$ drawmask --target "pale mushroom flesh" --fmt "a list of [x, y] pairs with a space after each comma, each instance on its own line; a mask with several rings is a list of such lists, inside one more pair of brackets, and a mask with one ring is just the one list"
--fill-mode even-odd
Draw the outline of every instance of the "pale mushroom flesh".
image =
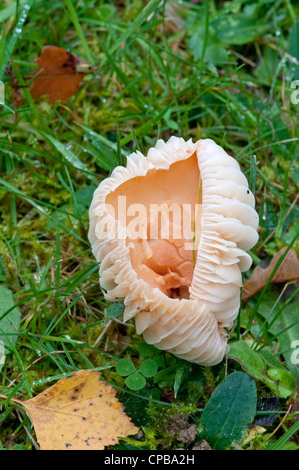
[[115, 301], [124, 298], [125, 308], [124, 320], [135, 317], [137, 333], [143, 334], [145, 341], [189, 361], [204, 365], [213, 365], [219, 363], [228, 351], [227, 341], [228, 335], [227, 331], [233, 324], [239, 310], [240, 302], [241, 272], [248, 270], [251, 264], [251, 257], [246, 253], [257, 241], [258, 216], [254, 208], [254, 198], [248, 187], [248, 183], [237, 162], [209, 138], [194, 143], [190, 140], [186, 142], [181, 138], [172, 137], [168, 142], [158, 141], [156, 147], [149, 150], [147, 157], [138, 152], [128, 157], [127, 168], [117, 167], [109, 178], [103, 181], [95, 192], [90, 209], [90, 224], [89, 237], [95, 257], [100, 263], [100, 283], [108, 300]]

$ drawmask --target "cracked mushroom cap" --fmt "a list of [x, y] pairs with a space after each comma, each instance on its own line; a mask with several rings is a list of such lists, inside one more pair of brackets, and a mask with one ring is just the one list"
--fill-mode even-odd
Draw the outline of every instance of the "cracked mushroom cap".
[[242, 281], [241, 272], [249, 269], [252, 259], [246, 252], [257, 243], [258, 216], [254, 208], [255, 202], [246, 178], [240, 170], [239, 164], [212, 140], [186, 141], [181, 138], [171, 137], [167, 143], [160, 139], [154, 148], [150, 149], [146, 157], [138, 151], [127, 157], [127, 167], [116, 167], [110, 177], [102, 181], [95, 191], [90, 209], [89, 238], [94, 256], [100, 264], [100, 284], [107, 300], [125, 299], [124, 321], [134, 317], [137, 333], [142, 334], [146, 342], [188, 361], [204, 365], [214, 365], [220, 362], [228, 351], [226, 329], [231, 327], [239, 311]]

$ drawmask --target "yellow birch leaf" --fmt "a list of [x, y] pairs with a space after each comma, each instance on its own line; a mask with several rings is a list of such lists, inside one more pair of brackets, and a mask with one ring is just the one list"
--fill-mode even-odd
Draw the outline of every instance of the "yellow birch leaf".
[[80, 370], [68, 378], [63, 378], [54, 385], [33, 398], [22, 403], [25, 407], [31, 418], [41, 450], [103, 450], [106, 446], [117, 444], [119, 438], [136, 434], [139, 429], [132, 423], [130, 418], [123, 412], [124, 406], [115, 398], [116, 390], [105, 382], [101, 380], [99, 372], [90, 370]]

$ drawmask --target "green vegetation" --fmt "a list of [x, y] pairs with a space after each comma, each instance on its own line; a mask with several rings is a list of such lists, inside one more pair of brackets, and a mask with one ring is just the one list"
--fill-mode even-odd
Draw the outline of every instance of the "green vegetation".
[[[297, 194], [299, 181], [299, 95], [293, 82], [299, 79], [299, 2], [287, 0], [182, 1], [170, 2], [158, 0], [88, 1], [0, 0], [0, 80], [4, 81], [6, 103], [0, 110], [0, 339], [5, 345], [5, 362], [0, 367], [0, 393], [9, 397], [0, 401], [0, 449], [34, 449], [35, 437], [29, 417], [10, 400], [14, 397], [26, 400], [40, 392], [63, 376], [80, 369], [101, 369], [103, 378], [120, 391], [118, 395], [135, 424], [143, 430], [142, 436], [124, 440], [115, 449], [172, 449], [191, 446], [178, 440], [178, 435], [167, 431], [169, 421], [180, 413], [187, 414], [198, 430], [196, 442], [206, 439], [216, 448], [269, 449], [297, 449], [299, 423], [293, 411], [285, 416], [290, 404], [296, 401], [296, 382], [299, 378], [299, 369], [292, 359], [292, 342], [299, 340], [298, 285], [291, 283], [267, 286], [243, 306], [230, 337], [233, 357], [212, 368], [190, 364], [146, 344], [135, 332], [133, 319], [125, 325], [122, 320], [123, 305], [111, 307], [101, 293], [98, 282], [98, 265], [93, 258], [88, 241], [88, 210], [94, 189], [117, 164], [125, 164], [125, 156], [137, 149], [145, 153], [160, 138], [166, 140], [173, 134], [187, 139], [212, 138], [238, 160], [255, 194], [260, 220], [260, 240], [252, 251], [253, 267], [265, 259], [270, 259], [285, 245], [299, 253], [299, 211]], [[46, 96], [34, 101], [29, 93], [30, 75], [35, 67], [34, 60], [44, 45], [54, 45], [70, 50], [93, 68], [84, 78], [80, 91], [66, 102], [49, 105]], [[228, 379], [237, 387], [238, 407], [224, 410], [233, 429], [237, 415], [240, 429], [232, 434], [233, 440], [227, 438], [228, 428], [216, 427], [204, 409], [214, 409], [220, 388], [223, 397]], [[21, 106], [12, 111], [18, 80], [23, 98]], [[240, 392], [247, 387], [251, 409]], [[12, 81], [7, 67], [12, 67], [16, 80]], [[251, 270], [244, 275], [244, 281], [251, 276]], [[245, 441], [249, 425], [251, 438]]]

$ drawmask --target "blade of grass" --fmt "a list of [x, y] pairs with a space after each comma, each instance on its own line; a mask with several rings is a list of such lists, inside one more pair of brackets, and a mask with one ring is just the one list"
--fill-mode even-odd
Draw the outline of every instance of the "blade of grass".
[[133, 132], [132, 132], [127, 136], [122, 139], [121, 140], [120, 144], [122, 145], [120, 146], [125, 146], [127, 144], [137, 136], [144, 135], [145, 135], [148, 129], [149, 129], [161, 119], [162, 119], [168, 110], [172, 106], [172, 102], [164, 108], [155, 116], [147, 122], [143, 124]]
[[60, 288], [60, 277], [61, 249], [61, 239], [60, 232], [58, 229], [56, 236], [56, 241], [55, 262], [55, 294], [56, 298], [55, 305], [56, 311], [60, 311], [61, 307]]
[[59, 318], [54, 317], [52, 321], [49, 324], [46, 330], [45, 336], [46, 335], [50, 335], [51, 333], [62, 320], [64, 317], [76, 303], [83, 295], [83, 293], [79, 293], [75, 298], [67, 307], [62, 313], [62, 314], [57, 317]]
[[[127, 29], [119, 38], [109, 51], [110, 56], [115, 52], [121, 50], [121, 45], [126, 42], [128, 38], [132, 38], [133, 35], [136, 31], [149, 17], [152, 13], [157, 14], [162, 6], [161, 4], [161, 0], [151, 0]], [[102, 61], [102, 65], [106, 61]]]
[[276, 441], [271, 447], [265, 449], [268, 450], [281, 450], [286, 443], [299, 429], [299, 420], [293, 424], [285, 433], [285, 434]]
[[[262, 335], [259, 339], [259, 336], [262, 332], [266, 325], [268, 326], [268, 331], [274, 323], [279, 317], [280, 315], [283, 311], [290, 303], [295, 297], [299, 291], [299, 287], [298, 287], [278, 311], [273, 318], [268, 324], [267, 320], [266, 319], [260, 329], [260, 332], [257, 338], [252, 344], [251, 347], [252, 349], [256, 350], [263, 340], [264, 339], [264, 335]], [[271, 315], [279, 301], [285, 290], [288, 284], [286, 284], [284, 288], [274, 304], [269, 314], [269, 318], [271, 318]], [[276, 338], [274, 337], [273, 337], [271, 341], [272, 341]]]
[[284, 181], [283, 200], [282, 205], [281, 207], [279, 219], [277, 225], [276, 234], [275, 236], [279, 239], [281, 238], [283, 227], [283, 221], [285, 213], [287, 197], [288, 183], [289, 169], [288, 167], [285, 171], [284, 176]]
[[4, 59], [0, 65], [0, 80], [2, 80], [5, 72], [5, 70], [17, 44], [17, 42], [23, 29], [24, 24], [27, 18], [28, 14], [34, 0], [27, 0], [27, 1], [18, 20], [18, 21], [11, 38], [7, 43], [6, 52], [4, 55]]
[[124, 85], [129, 92], [136, 105], [138, 106], [140, 110], [144, 110], [144, 97], [137, 87], [134, 86], [134, 81], [127, 77], [127, 76], [121, 69], [113, 58], [109, 53], [106, 47], [103, 42], [98, 39], [98, 43], [105, 54], [107, 59], [107, 62], [116, 73], [120, 80]]
[[40, 131], [40, 135], [45, 138], [49, 142], [50, 142], [55, 149], [65, 158], [65, 160], [75, 168], [83, 172], [90, 178], [93, 183], [97, 184], [97, 181], [93, 173], [90, 172], [87, 167], [72, 151], [51, 135]]
[[205, 30], [204, 34], [203, 43], [202, 54], [200, 62], [200, 71], [202, 71], [204, 64], [206, 51], [208, 42], [209, 34], [209, 8], [210, 0], [205, 0], [204, 5], [204, 18]]
[[28, 0], [14, 0], [7, 6], [3, 8], [2, 9], [0, 12], [0, 23], [4, 22], [10, 18], [15, 15], [18, 15], [18, 9], [23, 6], [26, 2]]
[[272, 337], [272, 338], [261, 345], [260, 348], [257, 349], [257, 352], [261, 351], [261, 350], [269, 344], [270, 344], [275, 340], [281, 336], [283, 334], [294, 327], [295, 326], [299, 324], [299, 320], [296, 320], [296, 321], [289, 325], [285, 328], [283, 329], [278, 333]]
[[70, 17], [74, 25], [81, 42], [83, 48], [86, 56], [86, 58], [92, 66], [95, 64], [92, 54], [89, 47], [82, 29], [75, 9], [71, 0], [65, 0], [66, 5], [70, 15]]
[[253, 195], [255, 194], [256, 182], [256, 155], [251, 155], [250, 167], [249, 186], [250, 189]]

